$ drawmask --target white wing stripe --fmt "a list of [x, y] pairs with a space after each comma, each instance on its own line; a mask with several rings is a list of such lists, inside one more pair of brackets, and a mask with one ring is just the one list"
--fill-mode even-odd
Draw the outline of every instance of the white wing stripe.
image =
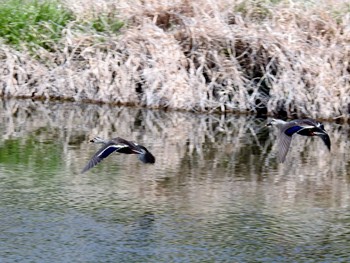
[[315, 127], [313, 126], [309, 126], [297, 125], [304, 128], [302, 129], [311, 129]]
[[97, 156], [98, 157], [99, 157], [107, 150], [111, 148], [115, 148], [113, 149], [115, 150], [123, 148], [128, 148], [128, 146], [123, 144], [119, 145], [115, 144], [116, 145], [110, 145], [108, 146], [100, 152]]

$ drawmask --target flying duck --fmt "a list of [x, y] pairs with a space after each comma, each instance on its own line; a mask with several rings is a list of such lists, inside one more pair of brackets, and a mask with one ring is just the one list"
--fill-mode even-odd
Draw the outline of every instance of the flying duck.
[[265, 126], [271, 126], [273, 125], [278, 127], [280, 131], [278, 138], [279, 149], [278, 154], [278, 159], [282, 164], [285, 160], [286, 156], [289, 149], [293, 134], [299, 134], [299, 135], [312, 137], [313, 136], [317, 136], [321, 138], [329, 150], [331, 149], [331, 144], [329, 136], [325, 130], [324, 125], [317, 121], [313, 119], [307, 119], [301, 119], [293, 120], [289, 122], [277, 119], [273, 119]]
[[94, 137], [90, 142], [103, 144], [103, 147], [99, 149], [87, 164], [82, 171], [82, 173], [87, 171], [96, 165], [111, 154], [111, 153], [115, 152], [127, 154], [137, 154], [139, 159], [144, 163], [151, 163], [151, 164], [155, 163], [155, 157], [143, 146], [135, 143], [131, 141], [128, 141], [119, 137], [109, 140], [105, 140], [99, 137]]

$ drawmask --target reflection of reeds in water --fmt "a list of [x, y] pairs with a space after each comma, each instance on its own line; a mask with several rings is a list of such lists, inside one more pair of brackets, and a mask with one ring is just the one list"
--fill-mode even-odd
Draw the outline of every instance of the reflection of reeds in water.
[[[156, 156], [156, 164], [151, 166], [142, 164], [134, 157], [118, 155], [109, 157], [109, 163], [102, 164], [95, 172], [108, 172], [110, 163], [116, 163], [122, 167], [123, 173], [131, 178], [128, 187], [131, 192], [137, 189], [145, 200], [156, 202], [171, 197], [167, 187], [179, 187], [184, 197], [184, 205], [193, 206], [193, 209], [208, 211], [216, 206], [205, 207], [205, 202], [216, 202], [221, 207], [223, 198], [242, 198], [247, 195], [261, 194], [264, 201], [283, 210], [286, 204], [298, 202], [299, 198], [309, 196], [311, 202], [323, 199], [331, 205], [343, 206], [348, 204], [348, 184], [350, 152], [349, 131], [347, 126], [340, 127], [334, 124], [324, 123], [332, 141], [331, 154], [319, 138], [312, 139], [299, 136], [294, 138], [285, 164], [278, 164], [275, 157], [276, 150], [276, 131], [265, 128], [265, 121], [246, 116], [222, 115], [198, 115], [176, 112], [153, 111], [142, 109], [120, 108], [111, 108], [106, 106], [45, 103], [26, 101], [7, 101], [0, 104], [2, 138], [0, 145], [9, 138], [14, 138], [24, 142], [28, 136], [34, 135], [38, 142], [62, 142], [62, 157], [66, 171], [76, 173], [71, 179], [76, 182], [76, 190], [87, 191], [78, 185], [89, 177], [77, 174], [99, 147], [95, 145], [87, 143], [89, 138], [97, 135], [107, 138], [119, 136], [142, 143]], [[147, 195], [142, 195], [142, 190], [148, 189]]]
[[349, 108], [349, 22], [347, 1], [318, 1], [314, 3], [279, 1], [235, 1], [227, 0], [211, 1], [207, 0], [193, 1], [184, 0], [176, 1], [88, 1], [82, 2], [64, 0], [77, 17], [89, 23], [89, 18], [103, 15], [121, 20], [128, 25], [120, 33], [91, 31], [91, 27], [73, 24], [62, 30], [64, 35], [54, 53], [39, 49], [36, 54], [40, 62], [4, 46], [0, 47], [1, 86], [0, 95], [69, 98], [79, 101], [85, 99], [108, 102], [140, 105], [157, 108], [162, 107], [177, 109], [203, 111], [217, 109], [239, 111], [255, 111], [262, 107], [272, 114], [281, 111], [301, 116], [348, 119]]

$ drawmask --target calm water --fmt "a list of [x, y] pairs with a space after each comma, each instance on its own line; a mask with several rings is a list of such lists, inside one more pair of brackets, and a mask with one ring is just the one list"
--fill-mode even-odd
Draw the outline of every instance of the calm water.
[[[0, 102], [0, 262], [350, 262], [350, 150], [349, 127], [325, 122], [325, 128], [330, 134], [333, 145], [330, 154], [319, 138], [296, 138], [284, 165], [276, 163], [276, 131], [264, 127], [266, 120], [250, 117], [202, 115], [89, 105], [46, 103], [26, 101]], [[87, 143], [95, 135], [103, 137], [125, 137], [145, 145], [157, 158], [156, 165], [143, 165], [135, 156], [113, 155], [85, 174], [79, 172], [98, 149], [98, 145]]]

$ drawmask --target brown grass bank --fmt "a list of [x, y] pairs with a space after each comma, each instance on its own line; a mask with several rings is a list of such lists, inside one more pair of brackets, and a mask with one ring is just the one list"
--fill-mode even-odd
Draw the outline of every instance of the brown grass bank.
[[[55, 98], [67, 98], [75, 100], [89, 100], [120, 104], [142, 105], [146, 107], [204, 111], [266, 112], [271, 115], [281, 113], [291, 116], [349, 120], [350, 106], [350, 18], [348, 1], [338, 1], [324, 0], [314, 3], [307, 1], [253, 1], [213, 0], [141, 1], [132, 0], [112, 1], [103, 0], [93, 1], [77, 1], [65, 0], [65, 4], [76, 14], [77, 19], [64, 29], [64, 36], [51, 53], [42, 49], [37, 50], [35, 59], [24, 52], [19, 52], [5, 45], [0, 45], [0, 96]], [[125, 25], [119, 33], [93, 31], [80, 23], [102, 15], [125, 21]]]

